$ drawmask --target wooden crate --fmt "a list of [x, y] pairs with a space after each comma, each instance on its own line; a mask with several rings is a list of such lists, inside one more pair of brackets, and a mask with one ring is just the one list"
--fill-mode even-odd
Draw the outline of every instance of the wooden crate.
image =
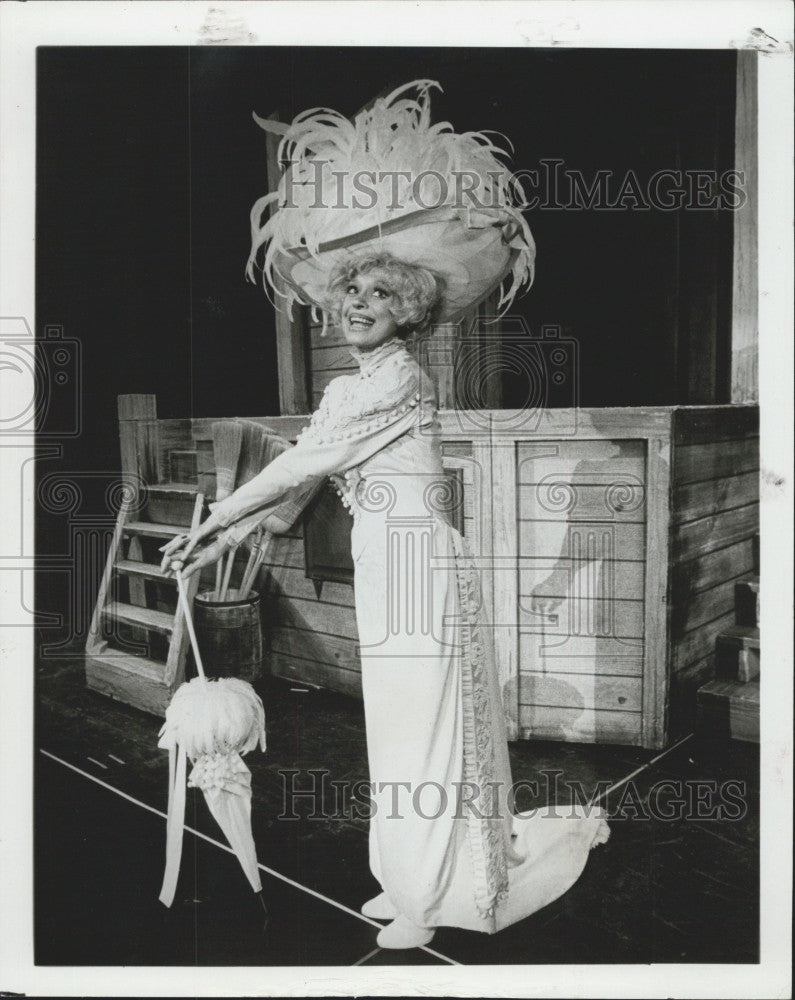
[[[733, 621], [736, 582], [754, 571], [754, 537], [758, 530], [758, 411], [752, 406], [586, 410], [574, 414], [551, 414], [551, 424], [575, 429], [568, 439], [512, 439], [517, 458], [519, 587], [519, 736], [588, 741], [634, 743], [655, 748], [692, 729], [696, 721], [698, 687], [714, 675], [715, 637]], [[551, 623], [535, 612], [532, 597], [536, 591], [559, 603], [557, 621]]]

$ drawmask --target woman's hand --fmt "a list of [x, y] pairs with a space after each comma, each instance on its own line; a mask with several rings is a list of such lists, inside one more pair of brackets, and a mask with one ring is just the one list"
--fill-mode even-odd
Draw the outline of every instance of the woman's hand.
[[227, 548], [226, 542], [218, 538], [205, 545], [198, 534], [182, 535], [177, 536], [161, 549], [164, 553], [161, 565], [161, 569], [167, 577], [175, 576], [178, 569], [186, 580], [195, 572], [200, 570], [205, 566], [214, 564], [222, 557]]
[[[221, 526], [215, 514], [211, 513], [209, 517], [194, 530], [184, 534], [177, 535], [159, 550], [164, 553], [161, 563], [161, 570], [168, 575], [174, 575], [176, 569], [184, 569], [189, 558], [200, 544], [204, 548], [212, 549], [214, 544], [209, 545], [205, 540], [211, 536], [215, 535]], [[216, 553], [211, 561], [216, 561], [223, 552], [224, 546]], [[179, 567], [173, 564], [179, 562]]]

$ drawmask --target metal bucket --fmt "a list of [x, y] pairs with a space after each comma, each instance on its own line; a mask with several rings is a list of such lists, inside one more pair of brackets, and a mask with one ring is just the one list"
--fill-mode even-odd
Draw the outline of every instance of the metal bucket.
[[208, 677], [237, 677], [249, 681], [257, 680], [262, 674], [263, 652], [259, 594], [253, 591], [244, 600], [236, 599], [237, 590], [230, 589], [225, 600], [221, 602], [214, 599], [214, 591], [206, 591], [197, 595], [194, 602], [194, 624], [203, 665]]

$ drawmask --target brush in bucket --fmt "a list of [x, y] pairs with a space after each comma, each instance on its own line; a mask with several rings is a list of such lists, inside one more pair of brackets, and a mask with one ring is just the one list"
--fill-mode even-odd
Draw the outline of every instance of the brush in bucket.
[[[223, 420], [212, 423], [213, 454], [216, 473], [216, 501], [223, 500], [234, 491], [243, 442], [244, 432], [242, 424], [235, 420]], [[234, 550], [228, 554], [225, 573], [222, 559], [216, 565], [216, 578], [215, 587], [216, 599], [223, 600], [222, 594], [228, 587], [234, 556]]]

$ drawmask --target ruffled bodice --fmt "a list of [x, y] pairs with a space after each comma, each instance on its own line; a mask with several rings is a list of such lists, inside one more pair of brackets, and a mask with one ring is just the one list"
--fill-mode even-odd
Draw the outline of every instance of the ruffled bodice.
[[365, 427], [373, 430], [388, 424], [394, 417], [413, 412], [416, 417], [412, 427], [403, 435], [341, 474], [334, 474], [331, 478], [343, 503], [356, 520], [363, 513], [383, 513], [382, 499], [386, 489], [392, 493], [388, 506], [391, 512], [421, 514], [432, 512], [433, 504], [428, 498], [443, 472], [440, 433], [434, 389], [427, 375], [407, 351], [402, 341], [395, 339], [370, 352], [350, 349], [359, 366], [359, 373], [338, 377], [327, 388], [319, 409], [313, 418], [309, 431], [323, 436], [350, 433], [352, 424], [364, 423]]
[[326, 387], [318, 409], [313, 413], [309, 425], [299, 436], [299, 442], [331, 443], [339, 439], [348, 440], [365, 437], [415, 410], [416, 420], [408, 433], [414, 433], [426, 427], [426, 435], [433, 432], [433, 424], [437, 422], [435, 396], [429, 378], [407, 351], [402, 341], [395, 338], [373, 351], [365, 352], [352, 348], [351, 353], [359, 365], [358, 373], [339, 376]]

